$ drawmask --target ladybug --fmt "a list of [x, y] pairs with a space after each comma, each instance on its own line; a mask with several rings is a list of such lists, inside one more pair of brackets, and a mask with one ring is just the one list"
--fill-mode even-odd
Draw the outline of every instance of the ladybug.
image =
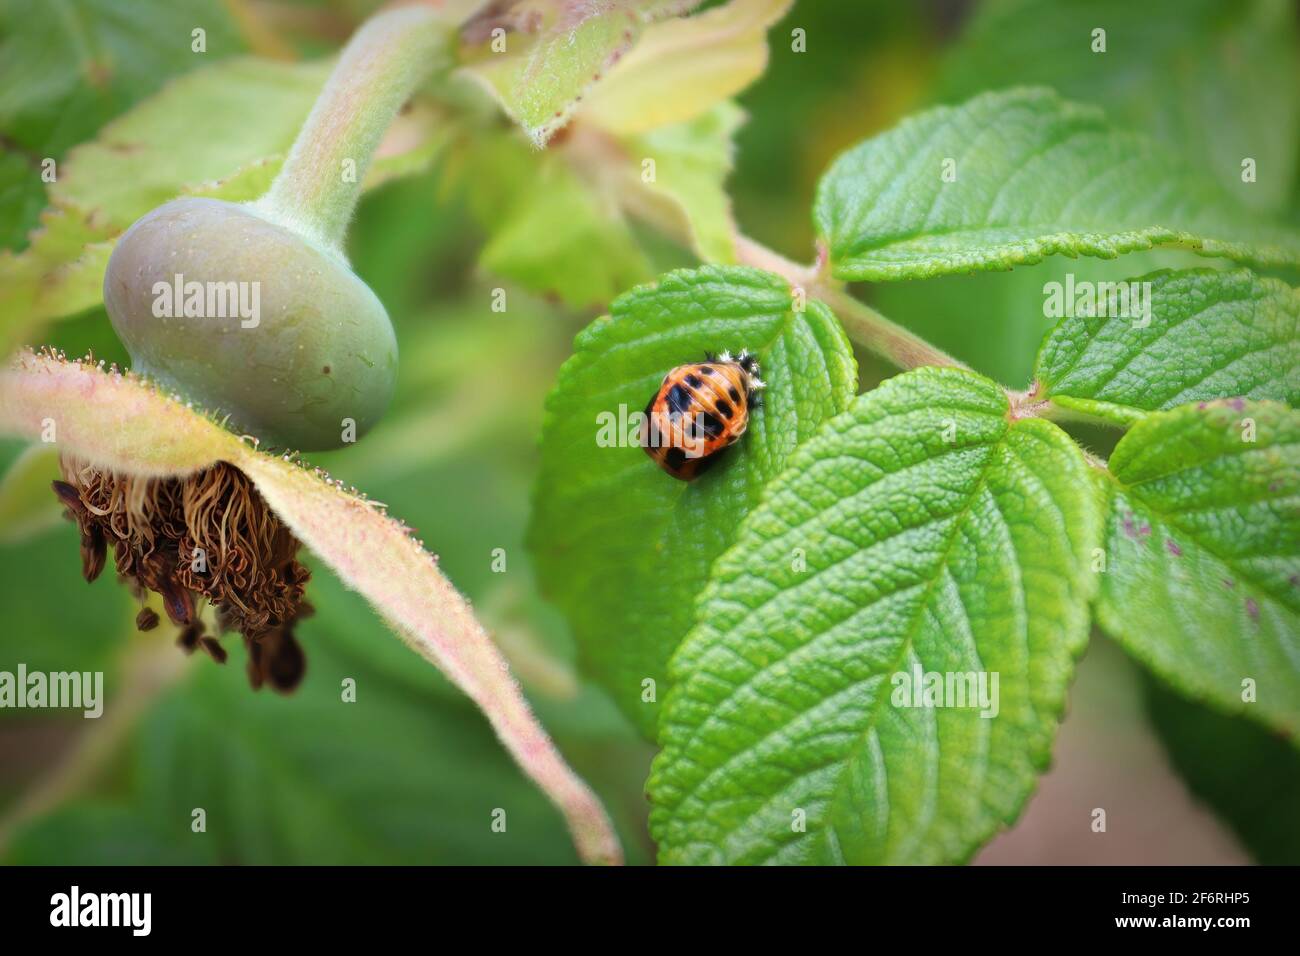
[[734, 358], [726, 351], [715, 357], [706, 353], [706, 362], [679, 366], [668, 373], [646, 407], [640, 431], [640, 443], [648, 455], [670, 475], [684, 481], [694, 480], [714, 463], [724, 449], [736, 443], [746, 432], [750, 410], [757, 405], [758, 394], [766, 385], [759, 377], [759, 361], [745, 350]]

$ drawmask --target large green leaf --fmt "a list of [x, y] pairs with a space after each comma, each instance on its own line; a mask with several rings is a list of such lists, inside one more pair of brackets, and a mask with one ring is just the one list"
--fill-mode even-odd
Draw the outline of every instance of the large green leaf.
[[1258, 862], [1267, 865], [1300, 865], [1300, 785], [1300, 753], [1292, 743], [1246, 719], [1222, 715], [1181, 697], [1148, 676], [1143, 684], [1147, 712], [1172, 762], [1194, 796], [1208, 804], [1233, 829]]
[[[652, 829], [666, 863], [962, 862], [1001, 825], [1014, 820], [1047, 761], [1076, 657], [1086, 642], [1093, 577], [1084, 564], [1099, 526], [1080, 451], [1056, 426], [1038, 419], [1009, 421], [1007, 396], [988, 379], [956, 369], [922, 369], [896, 377], [859, 399], [798, 451], [714, 568], [713, 579], [700, 601], [699, 622], [671, 661], [674, 680], [659, 730], [663, 747], [651, 777]], [[998, 674], [997, 716], [984, 718], [979, 707], [897, 706], [898, 680], [914, 672]]]
[[[548, 402], [530, 540], [544, 590], [570, 618], [585, 666], [645, 734], [652, 735], [667, 682], [667, 659], [693, 622], [693, 600], [706, 583], [711, 563], [734, 539], [735, 528], [799, 443], [809, 438], [823, 421], [846, 407], [856, 389], [855, 361], [842, 329], [824, 306], [811, 300], [803, 312], [794, 311], [790, 287], [776, 276], [740, 267], [708, 267], [668, 274], [658, 284], [633, 290], [613, 303], [610, 317], [597, 320], [581, 334]], [[598, 445], [602, 413], [624, 420], [641, 412], [669, 368], [704, 358], [704, 351], [756, 351], [768, 387], [741, 443], [728, 451], [723, 462], [691, 484], [680, 483], [659, 470], [633, 441], [614, 448]], [[642, 700], [645, 679], [655, 680], [654, 700]]]
[[1300, 264], [1300, 234], [1276, 226], [1256, 224], [1221, 193], [1215, 184], [1188, 168], [1175, 154], [1140, 135], [1111, 128], [1097, 109], [1068, 102], [1047, 89], [1018, 89], [981, 95], [958, 107], [938, 107], [910, 118], [892, 130], [852, 148], [835, 161], [819, 185], [815, 212], [819, 232], [828, 245], [835, 276], [855, 280], [890, 280], [1013, 267], [1056, 254], [1110, 257], [1160, 244], [1180, 244], [1201, 253], [1265, 265]]
[[[1165, 410], [1194, 401], [1237, 396], [1300, 404], [1300, 292], [1280, 281], [1257, 276], [1245, 269], [1222, 271], [1200, 269], [1175, 272], [1166, 271], [1112, 284], [1131, 303], [1126, 315], [1076, 315], [1064, 319], [1045, 340], [1039, 354], [1036, 371], [1037, 395], [1064, 407], [1081, 410], [1127, 424], [1152, 411]], [[1086, 283], [1096, 294], [1098, 306], [1110, 296], [1110, 290]], [[1141, 299], [1150, 309], [1143, 316], [1131, 304]], [[1063, 287], [1062, 298], [1078, 301]]]
[[[1295, 5], [1277, 0], [1144, 0], [1138, 4], [1129, 0], [996, 0], [980, 3], [958, 42], [948, 53], [939, 75], [937, 94], [943, 102], [959, 102], [979, 92], [1018, 84], [1049, 85], [1067, 98], [1098, 104], [1112, 119], [1170, 145], [1212, 176], [1245, 205], [1274, 211], [1285, 204], [1294, 179], [1300, 128], [1300, 74]], [[1248, 156], [1256, 160], [1259, 174], [1254, 182], [1242, 182], [1241, 161]], [[1105, 30], [1105, 51], [1095, 53], [1093, 31]]]
[[[1125, 435], [1110, 458], [1110, 474], [1099, 479], [1108, 505], [1105, 547], [1106, 564], [1097, 607], [1099, 623], [1129, 651], [1184, 693], [1295, 733], [1300, 727], [1300, 413], [1276, 403], [1235, 399], [1188, 406], [1147, 416]], [[1246, 701], [1246, 680], [1254, 681], [1254, 702]]]

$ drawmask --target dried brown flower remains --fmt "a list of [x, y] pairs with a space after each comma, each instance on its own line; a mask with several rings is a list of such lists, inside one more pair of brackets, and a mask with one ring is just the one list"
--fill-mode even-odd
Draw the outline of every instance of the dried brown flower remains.
[[[177, 643], [189, 654], [199, 647], [221, 664], [228, 655], [216, 638], [205, 635], [200, 613], [204, 599], [213, 605], [220, 630], [239, 630], [248, 649], [248, 677], [255, 690], [265, 683], [284, 694], [296, 688], [305, 671], [305, 657], [292, 631], [295, 622], [312, 611], [302, 597], [310, 572], [296, 560], [300, 543], [264, 502], [245, 474], [223, 461], [186, 478], [146, 478], [113, 474], [66, 456], [60, 461], [64, 481], [55, 481], [53, 489], [80, 530], [83, 574], [91, 582], [102, 572], [111, 543], [117, 573], [139, 591], [146, 589], [161, 595], [167, 616], [182, 629]], [[146, 609], [136, 619], [141, 631], [156, 627], [157, 615]]]

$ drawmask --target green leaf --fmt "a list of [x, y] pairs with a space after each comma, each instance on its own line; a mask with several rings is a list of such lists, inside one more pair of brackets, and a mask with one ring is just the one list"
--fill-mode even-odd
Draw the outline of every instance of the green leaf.
[[99, 799], [87, 799], [68, 805], [30, 824], [16, 835], [4, 858], [6, 865], [122, 866], [155, 865], [210, 865], [219, 862], [213, 842], [180, 827], [165, 828], [155, 816], [142, 808]]
[[[566, 304], [584, 309], [610, 301], [619, 291], [650, 277], [650, 265], [612, 199], [589, 187], [560, 156], [549, 155], [535, 159], [530, 154], [524, 175], [528, 178], [514, 182], [527, 188], [510, 190], [514, 200], [503, 217], [488, 224], [493, 233], [480, 255], [483, 268], [498, 276], [516, 281], [533, 290], [553, 292]], [[521, 142], [500, 142], [501, 149], [527, 149]]]
[[18, 153], [0, 148], [0, 250], [20, 248], [25, 243], [26, 235], [36, 224], [39, 213], [44, 203], [44, 187], [41, 180], [39, 167]]
[[[1151, 415], [1136, 424], [1119, 443], [1100, 482], [1108, 507], [1105, 535], [1106, 564], [1097, 605], [1098, 623], [1132, 654], [1184, 693], [1232, 713], [1245, 714], [1277, 728], [1300, 731], [1300, 413], [1279, 404], [1236, 399], [1189, 406]], [[1254, 701], [1243, 700], [1246, 678], [1254, 683]]]
[[724, 6], [712, 8], [690, 18], [671, 20], [651, 26], [629, 54], [621, 59], [585, 101], [578, 113], [581, 122], [590, 122], [618, 136], [634, 135], [696, 119], [743, 90], [762, 75], [768, 61], [767, 30], [788, 12], [794, 0], [732, 0]]
[[[242, 50], [243, 45], [226, 6], [217, 0], [137, 0], [128, 7], [113, 0], [79, 0], [75, 2], [25, 3], [6, 0], [0, 4], [0, 33], [7, 41], [0, 59], [0, 134], [39, 155], [56, 157], [69, 147], [92, 136], [101, 125], [159, 88], [166, 79]], [[206, 52], [194, 52], [192, 30], [204, 29]]]
[[103, 233], [94, 223], [92, 217], [79, 211], [50, 208], [41, 213], [39, 228], [30, 233], [28, 246], [18, 255], [0, 251], [0, 350], [8, 352], [23, 341], [40, 322], [50, 318], [83, 312], [102, 302], [103, 277], [113, 243], [101, 241]]
[[[798, 451], [743, 524], [733, 546], [718, 560], [699, 606], [699, 622], [671, 661], [674, 681], [660, 726], [662, 749], [650, 778], [651, 826], [665, 863], [950, 863], [963, 861], [1001, 825], [1014, 821], [1047, 762], [1076, 658], [1088, 639], [1088, 603], [1096, 581], [1083, 564], [1099, 524], [1079, 448], [1058, 427], [1039, 419], [1009, 421], [1006, 395], [990, 380], [956, 369], [920, 369], [894, 378], [859, 399]], [[982, 719], [980, 706], [912, 707], [902, 677], [917, 671], [947, 676], [971, 673], [998, 674], [997, 716]]]
[[641, 175], [640, 163], [628, 167], [629, 189], [640, 189], [663, 204], [663, 215], [684, 225], [667, 227], [668, 234], [690, 236], [697, 255], [706, 262], [733, 263], [736, 258], [733, 239], [734, 229], [730, 199], [724, 186], [733, 166], [733, 136], [745, 119], [743, 112], [733, 104], [725, 102], [690, 122], [660, 128], [629, 140], [624, 145], [631, 157], [654, 159], [655, 179], [647, 184]]
[[[124, 229], [147, 211], [202, 183], [222, 180], [255, 161], [283, 158], [328, 76], [329, 63], [287, 64], [241, 57], [176, 79], [159, 93], [103, 129], [95, 140], [72, 149], [50, 194], [55, 203], [95, 212], [96, 224], [113, 231]], [[252, 196], [222, 194], [223, 199], [241, 200]], [[201, 123], [202, 135], [196, 135], [197, 123]]]
[[[1272, 399], [1300, 405], [1300, 292], [1280, 281], [1257, 276], [1245, 269], [1226, 271], [1196, 270], [1159, 272], [1124, 282], [1086, 286], [1109, 317], [1080, 315], [1066, 318], [1048, 335], [1039, 353], [1035, 375], [1038, 395], [1059, 405], [1129, 424], [1151, 411], [1167, 410], [1186, 403], [1224, 397]], [[1068, 284], [1058, 290], [1070, 312], [1077, 298]], [[1150, 311], [1136, 308], [1141, 300]]]
[[[736, 526], [801, 441], [809, 439], [823, 421], [848, 406], [857, 386], [852, 351], [838, 323], [822, 304], [810, 300], [804, 312], [794, 312], [790, 286], [773, 275], [740, 267], [707, 267], [668, 274], [656, 285], [635, 289], [612, 303], [610, 317], [599, 319], [581, 333], [548, 401], [533, 519], [529, 534], [543, 591], [566, 613], [579, 644], [581, 663], [643, 732], [652, 737], [659, 705], [667, 688], [667, 659], [693, 623], [693, 600], [706, 583], [712, 562], [733, 540]], [[680, 483], [661, 471], [632, 440], [607, 448], [600, 444], [603, 414], [634, 421], [671, 367], [703, 359], [705, 352], [744, 349], [757, 353], [767, 387], [761, 408], [752, 413], [747, 434], [719, 465], [691, 483]], [[655, 681], [653, 700], [643, 700], [645, 679]]]
[[1166, 149], [1140, 135], [1110, 128], [1099, 109], [1067, 102], [1047, 89], [1017, 89], [981, 95], [958, 107], [939, 107], [907, 119], [894, 129], [854, 147], [837, 159], [819, 184], [815, 212], [819, 233], [827, 243], [835, 277], [852, 280], [896, 280], [1031, 264], [1053, 254], [1109, 257], [1162, 244], [1179, 244], [1206, 256], [1223, 256], [1256, 265], [1300, 264], [1300, 235], [1277, 226], [1257, 224], [1225, 198], [1214, 183], [1197, 175]]
[[[732, 167], [732, 138], [744, 115], [734, 104], [724, 103], [691, 121], [622, 140], [610, 149], [611, 141], [575, 135], [539, 154], [517, 131], [457, 123], [442, 171], [442, 190], [448, 194], [464, 193], [475, 216], [488, 236], [480, 257], [481, 266], [490, 273], [553, 296], [576, 308], [603, 307], [621, 292], [653, 276], [646, 247], [623, 214], [628, 207], [669, 235], [683, 237], [703, 260], [730, 264], [735, 259], [730, 201], [724, 186]], [[654, 177], [647, 182], [645, 161], [654, 161]]]
[[506, 13], [499, 24], [489, 25], [507, 31], [498, 38], [505, 43], [504, 53], [492, 49], [492, 40], [487, 40], [465, 71], [489, 90], [513, 119], [520, 123], [537, 146], [543, 146], [556, 131], [563, 127], [586, 91], [634, 45], [648, 23], [686, 12], [700, 0], [608, 0], [599, 4], [560, 3], [555, 0], [523, 0]]
[[[407, 689], [370, 667], [365, 649], [344, 648], [330, 633], [331, 621], [318, 616], [304, 623], [298, 635], [310, 658], [305, 682], [291, 698], [249, 693], [238, 646], [224, 668], [197, 660], [193, 679], [173, 692], [150, 716], [140, 735], [137, 803], [178, 842], [189, 842], [192, 808], [205, 808], [208, 840], [221, 860], [246, 864], [422, 864], [479, 861], [506, 863], [576, 862], [559, 816], [491, 741], [491, 731], [466, 702]], [[507, 811], [506, 833], [492, 833], [492, 813], [497, 806]], [[356, 703], [344, 703], [340, 687], [346, 678], [356, 681]]]
[[1258, 862], [1265, 865], [1300, 865], [1300, 816], [1295, 812], [1300, 803], [1300, 754], [1291, 743], [1247, 720], [1225, 716], [1180, 697], [1148, 676], [1144, 682], [1146, 710], [1171, 760], [1193, 795], [1210, 806], [1236, 833]]
[[27, 446], [4, 470], [0, 482], [0, 545], [18, 544], [56, 525], [63, 511], [63, 506], [51, 490], [51, 481], [61, 478], [56, 445], [45, 443]]
[[[1090, 0], [1086, 3], [1063, 3], [1058, 0], [1002, 0], [980, 3], [958, 42], [947, 54], [938, 81], [938, 99], [957, 103], [979, 92], [1021, 84], [1048, 85], [1067, 98], [1102, 106], [1113, 120], [1162, 141], [1214, 177], [1244, 205], [1263, 210], [1284, 208], [1294, 179], [1300, 130], [1300, 62], [1295, 5], [1273, 0], [1241, 0], [1227, 5], [1219, 0]], [[1256, 160], [1258, 173], [1254, 182], [1242, 182], [1241, 163], [1246, 155]], [[1105, 29], [1105, 53], [1094, 52], [1093, 30]]]
[[1204, 266], [1204, 260], [1188, 251], [1159, 247], [1150, 251], [1131, 253], [1116, 259], [1050, 257], [1032, 268], [940, 276], [920, 282], [890, 282], [871, 286], [870, 303], [884, 315], [906, 317], [908, 328], [948, 354], [958, 356], [973, 369], [1001, 383], [1030, 383], [1033, 377], [1036, 353], [1058, 320], [1044, 314], [1044, 289], [1052, 282], [1066, 283], [1072, 274], [1075, 282], [1127, 281], [1134, 276], [1164, 268], [1190, 269]]
[[[133, 628], [132, 620], [138, 607], [129, 594], [113, 580], [111, 555], [107, 573], [91, 585], [82, 578], [77, 532], [71, 524], [63, 524], [49, 533], [15, 544], [0, 544], [0, 573], [4, 578], [9, 602], [5, 612], [5, 626], [0, 629], [0, 670], [14, 672], [20, 662], [31, 671], [110, 670], [112, 657]], [[25, 712], [3, 708], [0, 712], [4, 721], [30, 720], [36, 717], [66, 717], [76, 712], [60, 711]], [[104, 685], [111, 690], [111, 676]]]

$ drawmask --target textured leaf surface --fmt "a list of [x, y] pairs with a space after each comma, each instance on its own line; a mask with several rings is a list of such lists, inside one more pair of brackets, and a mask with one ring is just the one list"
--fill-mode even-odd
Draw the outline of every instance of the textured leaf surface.
[[[1136, 657], [1186, 694], [1295, 733], [1300, 727], [1300, 413], [1279, 404], [1232, 399], [1152, 415], [1136, 424], [1117, 445], [1102, 483], [1109, 504], [1105, 544], [1107, 560], [1097, 607], [1100, 625]], [[1243, 679], [1255, 681], [1257, 702], [1243, 702]], [[1245, 441], [1245, 422], [1254, 422], [1254, 441]]]
[[[1009, 422], [1006, 395], [989, 380], [958, 370], [922, 369], [893, 378], [856, 402], [798, 451], [714, 567], [713, 579], [700, 601], [699, 622], [671, 661], [675, 681], [661, 721], [661, 751], [651, 776], [652, 828], [665, 863], [883, 863], [963, 861], [1001, 825], [1013, 821], [1047, 761], [1076, 657], [1087, 639], [1089, 597], [1095, 581], [1083, 563], [1099, 526], [1080, 451], [1057, 427], [1041, 420]], [[893, 706], [894, 674], [921, 672], [998, 672], [999, 713], [983, 719], [979, 709]]]
[[[810, 301], [803, 313], [793, 313], [790, 286], [773, 275], [739, 267], [708, 267], [666, 275], [658, 284], [633, 290], [613, 303], [610, 317], [598, 320], [581, 333], [549, 399], [530, 540], [543, 588], [567, 615], [579, 644], [582, 663], [645, 734], [652, 736], [665, 688], [667, 659], [692, 624], [694, 599], [706, 582], [711, 563], [733, 540], [735, 528], [799, 443], [808, 439], [823, 421], [848, 406], [857, 385], [852, 353], [839, 325], [822, 304]], [[598, 445], [601, 414], [611, 414], [624, 421], [641, 412], [668, 370], [704, 358], [703, 352], [746, 348], [758, 354], [767, 388], [762, 407], [751, 416], [747, 434], [718, 465], [692, 483], [681, 483], [661, 471], [632, 440], [614, 448]], [[643, 701], [643, 679], [655, 680], [655, 700]]]
[[1062, 406], [1089, 412], [1126, 424], [1151, 411], [1165, 410], [1190, 402], [1227, 397], [1273, 399], [1300, 406], [1300, 292], [1278, 280], [1256, 276], [1248, 270], [1219, 271], [1202, 269], [1155, 273], [1119, 285], [1149, 283], [1149, 325], [1143, 316], [1066, 318], [1048, 335], [1039, 354], [1035, 376], [1039, 395]]
[[583, 3], [566, 3], [555, 0], [523, 0], [507, 12], [497, 28], [508, 31], [498, 39], [505, 42], [505, 52], [493, 51], [490, 39], [465, 68], [468, 74], [482, 83], [495, 95], [508, 114], [521, 124], [535, 143], [543, 147], [552, 135], [565, 124], [587, 89], [597, 82], [635, 44], [649, 22], [688, 12], [699, 0], [601, 0]]
[[1300, 235], [1278, 226], [1255, 224], [1208, 180], [1185, 166], [1173, 153], [1140, 135], [1110, 128], [1099, 109], [1067, 102], [1047, 89], [1020, 89], [981, 95], [958, 107], [939, 107], [905, 120], [894, 129], [854, 147], [837, 159], [819, 184], [815, 210], [818, 231], [827, 243], [835, 276], [855, 280], [892, 280], [1032, 264], [1051, 254], [1109, 257], [1162, 244], [1180, 244], [1207, 256], [1223, 256], [1262, 266], [1300, 263]]
[[260, 453], [203, 416], [135, 379], [86, 365], [25, 353], [0, 375], [0, 433], [38, 438], [47, 419], [56, 423], [59, 448], [93, 464], [125, 474], [160, 476], [191, 474], [221, 459], [247, 473], [269, 506], [310, 550], [323, 559], [348, 586], [361, 593], [413, 650], [438, 667], [480, 707], [510, 753], [566, 816], [580, 855], [589, 862], [617, 862], [622, 854], [599, 801], [568, 767], [534, 717], [500, 655], [463, 598], [439, 571], [435, 560], [398, 524], [366, 501], [346, 493], [287, 460]]

